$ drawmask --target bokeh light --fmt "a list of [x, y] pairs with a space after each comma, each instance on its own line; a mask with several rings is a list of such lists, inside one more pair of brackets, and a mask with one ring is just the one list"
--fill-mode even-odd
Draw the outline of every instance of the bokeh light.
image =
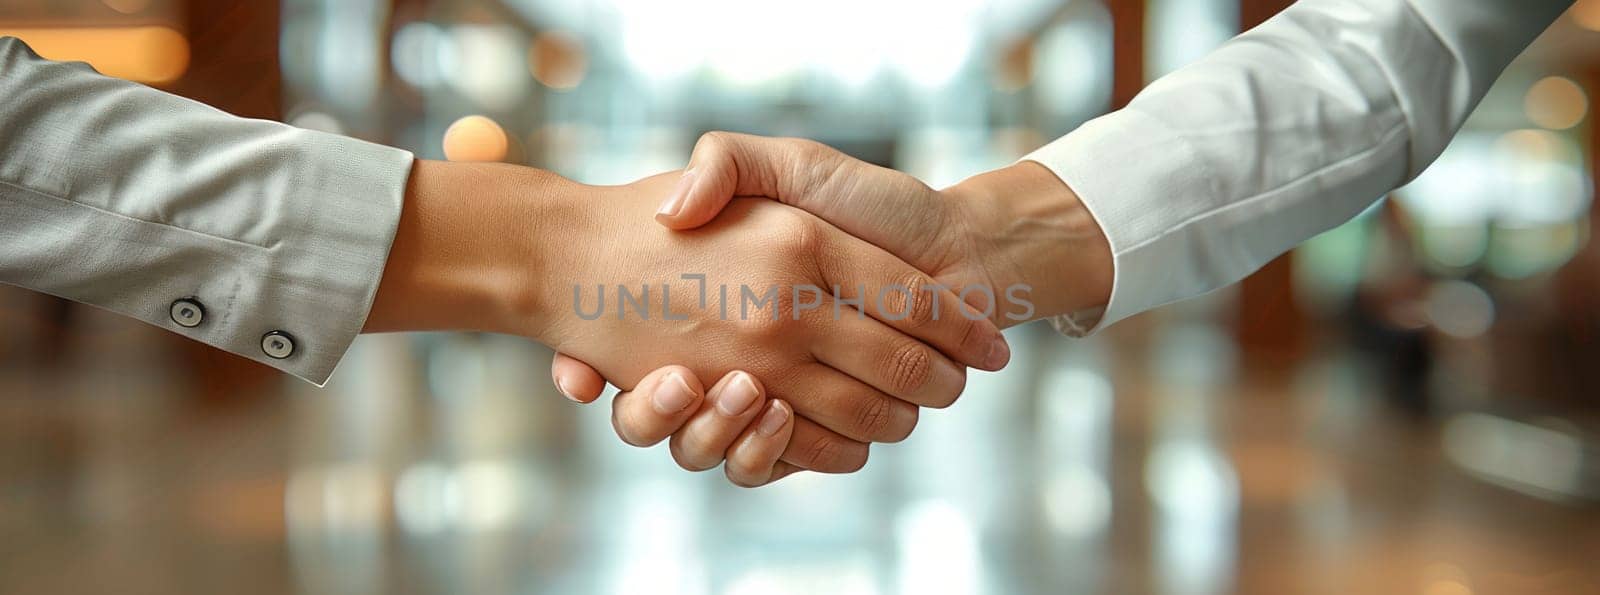
[[15, 36], [28, 44], [41, 56], [51, 60], [87, 62], [102, 74], [148, 84], [173, 83], [187, 71], [190, 60], [190, 44], [182, 34], [171, 28], [159, 26], [136, 27], [30, 28], [0, 29], [0, 36]]
[[1145, 55], [1145, 73], [1147, 81], [1152, 81], [1197, 60], [1235, 35], [1239, 28], [1237, 2], [1230, 0], [1152, 0], [1146, 14], [1148, 34], [1148, 49]]
[[420, 21], [401, 26], [395, 33], [390, 52], [392, 65], [398, 77], [410, 85], [424, 89], [435, 87], [444, 81], [445, 64], [454, 63], [454, 52], [444, 31], [438, 26], [430, 22]]
[[1600, 32], [1600, 0], [1579, 0], [1569, 13], [1575, 23], [1588, 30]]
[[1507, 132], [1497, 140], [1495, 149], [1505, 156], [1521, 156], [1530, 160], [1547, 161], [1558, 159], [1559, 150], [1559, 139], [1555, 138], [1553, 134], [1544, 130], [1522, 129]]
[[568, 90], [576, 87], [584, 80], [588, 67], [588, 57], [580, 39], [562, 32], [547, 32], [535, 38], [529, 50], [529, 66], [535, 80], [550, 88], [558, 90]]
[[498, 111], [513, 110], [526, 96], [530, 88], [526, 65], [526, 41], [522, 33], [512, 27], [501, 25], [463, 24], [449, 28], [449, 38], [445, 45], [450, 48], [440, 60], [444, 75], [452, 87], [485, 108]]
[[1113, 72], [1113, 42], [1108, 15], [1103, 8], [1092, 6], [1080, 10], [1081, 14], [1052, 28], [1041, 35], [1034, 57], [1038, 91], [1042, 106], [1067, 125], [1075, 125], [1104, 112], [1110, 103]]
[[509, 153], [509, 139], [504, 129], [491, 118], [475, 115], [462, 118], [453, 123], [444, 134], [443, 147], [446, 158], [451, 161], [478, 162], [495, 162], [504, 161]]
[[1522, 227], [1563, 223], [1575, 220], [1587, 210], [1590, 200], [1591, 189], [1584, 170], [1582, 150], [1564, 135], [1544, 130], [1528, 129], [1508, 132], [1496, 141], [1491, 154], [1499, 179], [1497, 220], [1502, 224]]
[[[704, 68], [720, 82], [733, 87], [759, 87], [817, 73], [852, 86], [863, 85], [885, 70], [893, 71], [905, 83], [926, 89], [940, 88], [957, 78], [978, 47], [974, 22], [980, 22], [982, 3], [976, 0], [925, 2], [918, 0], [815, 0], [806, 3], [750, 2], [731, 0], [692, 0], [672, 3], [653, 0], [614, 0], [622, 29], [622, 50], [631, 67], [645, 77], [662, 82], [684, 78]], [[818, 43], [819, 31], [825, 31], [827, 43]], [[750, 26], [753, 22], [783, 26]]]
[[1481, 478], [1536, 497], [1551, 499], [1567, 498], [1579, 491], [1585, 462], [1583, 451], [1584, 443], [1574, 432], [1559, 423], [1534, 423], [1482, 413], [1456, 414], [1443, 424], [1443, 453], [1460, 467]]
[[1466, 339], [1482, 335], [1492, 327], [1494, 320], [1494, 305], [1492, 299], [1481, 287], [1465, 281], [1447, 280], [1434, 284], [1426, 299], [1425, 310], [1430, 323], [1441, 332], [1453, 337]]
[[1530, 88], [1525, 98], [1525, 109], [1530, 120], [1541, 127], [1553, 130], [1567, 130], [1582, 122], [1588, 112], [1588, 100], [1582, 88], [1576, 83], [1568, 78], [1553, 76], [1540, 80]]
[[321, 111], [307, 110], [296, 114], [288, 119], [288, 123], [296, 127], [335, 134], [345, 134], [345, 128], [336, 117]]

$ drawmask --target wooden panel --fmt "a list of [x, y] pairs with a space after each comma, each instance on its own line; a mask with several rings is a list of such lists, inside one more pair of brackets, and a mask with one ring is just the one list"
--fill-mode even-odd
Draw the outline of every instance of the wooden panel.
[[243, 0], [191, 0], [181, 8], [193, 54], [188, 74], [171, 88], [174, 92], [244, 117], [279, 119], [283, 118], [281, 71], [279, 64], [280, 2]]
[[[1292, 252], [1276, 259], [1242, 282], [1239, 302], [1239, 313], [1236, 334], [1247, 363], [1271, 366], [1297, 358], [1303, 354], [1308, 333], [1308, 321], [1294, 297], [1294, 256]], [[1240, 0], [1240, 23], [1242, 31], [1253, 28], [1291, 4], [1290, 0]]]
[[1107, 7], [1111, 16], [1113, 32], [1113, 50], [1114, 62], [1112, 101], [1112, 109], [1119, 109], [1131, 101], [1144, 86], [1146, 0], [1108, 0]]
[[[284, 117], [281, 75], [279, 63], [280, 2], [244, 0], [190, 0], [181, 8], [193, 55], [188, 74], [169, 87], [173, 92], [240, 116], [278, 120]], [[183, 352], [194, 389], [203, 401], [214, 403], [236, 400], [240, 395], [253, 395], [284, 380], [282, 374], [264, 365], [211, 347], [174, 336], [173, 340]]]

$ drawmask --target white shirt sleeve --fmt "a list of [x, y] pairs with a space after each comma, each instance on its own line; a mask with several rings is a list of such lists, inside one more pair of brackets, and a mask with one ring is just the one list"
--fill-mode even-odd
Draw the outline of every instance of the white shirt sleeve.
[[15, 38], [0, 38], [0, 282], [60, 296], [123, 314], [267, 364], [318, 384], [324, 383], [366, 321], [395, 233], [413, 157], [405, 151], [265, 121], [238, 118], [184, 98], [97, 74], [84, 64], [43, 61]]
[[1387, 193], [1415, 178], [1437, 158], [1507, 65], [1572, 4], [1572, 0], [1301, 0], [1264, 24], [1233, 39], [1203, 59], [1153, 83], [1123, 109], [1094, 120], [1026, 157], [1051, 169], [1079, 195], [1103, 229], [1112, 250], [1115, 274], [1111, 298], [1104, 310], [1055, 320], [1057, 327], [1074, 334], [1087, 333], [1137, 313], [1232, 284], [1303, 241], [1351, 219]]

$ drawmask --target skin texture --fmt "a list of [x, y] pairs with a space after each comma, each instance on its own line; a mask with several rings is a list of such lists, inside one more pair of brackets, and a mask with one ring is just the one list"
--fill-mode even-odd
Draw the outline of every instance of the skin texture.
[[[977, 285], [999, 288], [1028, 284], [1033, 313], [995, 307], [991, 319], [1000, 327], [1101, 306], [1108, 302], [1112, 279], [1111, 253], [1103, 232], [1069, 187], [1040, 165], [1028, 161], [977, 176], [938, 192], [910, 176], [856, 160], [818, 143], [797, 139], [774, 139], [713, 132], [700, 140], [687, 173], [664, 200], [655, 217], [665, 227], [688, 231], [718, 220], [735, 196], [760, 196], [798, 207], [891, 252], [950, 288]], [[710, 413], [703, 410], [683, 421], [642, 411], [626, 417], [618, 432], [646, 430], [654, 435], [672, 434], [674, 459], [687, 470], [704, 469], [723, 454], [731, 458], [733, 443], [722, 440], [726, 430], [708, 431]], [[603, 385], [597, 374], [577, 359], [559, 355], [552, 371], [556, 380], [597, 396]], [[979, 293], [967, 294], [974, 307], [986, 308], [988, 297]]]
[[[496, 164], [417, 162], [394, 246], [367, 324], [369, 332], [412, 330], [475, 330], [525, 335], [592, 364], [592, 370], [626, 391], [615, 407], [619, 435], [632, 444], [650, 444], [666, 436], [639, 419], [681, 424], [716, 407], [736, 378], [756, 387], [754, 402], [718, 423], [698, 423], [695, 427], [743, 453], [728, 474], [735, 482], [754, 486], [798, 468], [847, 473], [864, 465], [869, 441], [894, 442], [906, 437], [917, 422], [917, 406], [948, 406], [962, 392], [966, 363], [997, 370], [1010, 355], [994, 324], [960, 315], [960, 300], [946, 292], [934, 306], [931, 291], [907, 295], [889, 311], [912, 313], [898, 321], [871, 307], [863, 317], [823, 296], [815, 309], [804, 309], [789, 290], [794, 286], [841, 287], [849, 298], [857, 286], [927, 285], [926, 276], [901, 260], [802, 211], [761, 199], [729, 203], [719, 221], [688, 232], [671, 231], [652, 220], [652, 212], [681, 176], [669, 174], [615, 187], [583, 186], [537, 170]], [[777, 302], [743, 317], [736, 297], [725, 320], [716, 305], [697, 307], [698, 281], [681, 279], [684, 273], [705, 274], [710, 287], [780, 287]], [[619, 318], [615, 287], [650, 287], [648, 316], [631, 310]], [[574, 287], [583, 287], [582, 311], [594, 310], [598, 286], [608, 287], [605, 315], [586, 321], [573, 305]], [[557, 384], [570, 395], [593, 388], [600, 380], [583, 377]], [[663, 285], [670, 286], [672, 320], [663, 320]], [[700, 379], [720, 379], [707, 394]]]

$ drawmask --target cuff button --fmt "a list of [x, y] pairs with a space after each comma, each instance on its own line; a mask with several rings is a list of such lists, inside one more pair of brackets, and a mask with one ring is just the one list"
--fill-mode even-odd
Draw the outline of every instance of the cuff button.
[[261, 349], [266, 355], [274, 359], [286, 359], [294, 354], [296, 347], [293, 336], [281, 331], [275, 331], [265, 334], [261, 339]]
[[199, 326], [204, 322], [205, 314], [204, 306], [192, 297], [175, 300], [169, 307], [169, 314], [172, 321], [183, 328], [194, 328]]

